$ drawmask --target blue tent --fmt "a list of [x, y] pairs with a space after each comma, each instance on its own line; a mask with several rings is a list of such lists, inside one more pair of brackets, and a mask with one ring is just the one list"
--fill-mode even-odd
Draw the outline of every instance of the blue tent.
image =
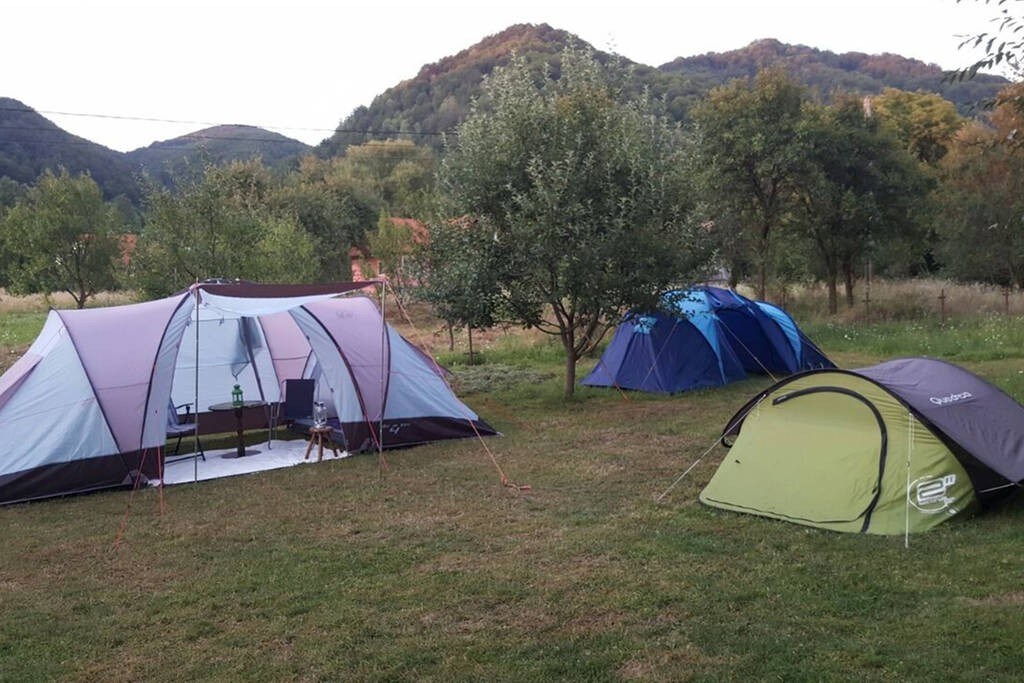
[[769, 303], [748, 299], [731, 290], [702, 286], [691, 289], [669, 292], [664, 297], [665, 308], [672, 312], [631, 313], [618, 328], [595, 369], [581, 382], [588, 386], [614, 387], [660, 393], [675, 393], [703, 387], [712, 387], [743, 379], [751, 373], [775, 376], [811, 369], [836, 367], [799, 329], [790, 316], [782, 309]]

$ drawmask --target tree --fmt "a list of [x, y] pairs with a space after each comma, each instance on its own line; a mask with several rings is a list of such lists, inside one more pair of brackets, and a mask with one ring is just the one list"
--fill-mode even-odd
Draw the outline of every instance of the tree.
[[205, 166], [198, 175], [178, 179], [175, 192], [155, 185], [147, 191], [145, 224], [134, 261], [138, 286], [151, 295], [164, 295], [206, 278], [217, 277], [272, 281], [306, 282], [315, 280], [318, 270], [314, 242], [294, 217], [274, 212], [269, 205], [274, 186], [272, 177], [260, 161], [232, 162], [223, 166]]
[[936, 94], [921, 92], [913, 93], [893, 88], [885, 88], [881, 94], [871, 99], [870, 105], [873, 116], [877, 116], [886, 127], [890, 128], [910, 153], [920, 161], [930, 166], [935, 166], [947, 152], [948, 146], [965, 121], [957, 112], [954, 104]]
[[370, 254], [379, 260], [381, 273], [387, 274], [393, 293], [402, 300], [408, 278], [405, 269], [406, 257], [411, 254], [414, 244], [414, 232], [406, 219], [394, 219], [385, 211], [381, 211], [377, 224], [377, 230], [369, 236]]
[[395, 216], [412, 216], [423, 209], [425, 199], [432, 190], [437, 167], [436, 155], [428, 148], [419, 146], [408, 140], [368, 141], [367, 143], [347, 148], [345, 156], [336, 162], [334, 170], [352, 186], [375, 198], [386, 211]]
[[714, 90], [693, 112], [698, 132], [698, 167], [703, 187], [715, 216], [726, 216], [746, 234], [754, 251], [751, 259], [756, 265], [758, 276], [758, 297], [765, 298], [773, 252], [772, 236], [784, 223], [796, 204], [796, 191], [806, 170], [807, 145], [801, 136], [802, 109], [805, 96], [803, 88], [782, 71], [770, 69], [759, 72], [754, 80], [738, 80]]
[[558, 337], [565, 351], [565, 397], [574, 394], [577, 359], [596, 345], [627, 308], [654, 306], [667, 285], [692, 275], [705, 261], [696, 231], [687, 229], [685, 179], [677, 131], [653, 114], [645, 101], [620, 99], [620, 72], [604, 70], [590, 53], [569, 49], [562, 53], [561, 77], [556, 80], [548, 72], [540, 80], [522, 57], [493, 72], [484, 83], [483, 96], [460, 127], [442, 164], [441, 181], [459, 213], [471, 217], [494, 246], [485, 250], [471, 268], [493, 267], [495, 319], [522, 324]]
[[950, 273], [957, 277], [1024, 287], [1024, 152], [1017, 142], [1016, 131], [1024, 129], [1024, 117], [1012, 99], [1024, 93], [1024, 86], [1015, 83], [1000, 94], [1001, 104], [993, 111], [991, 119], [994, 128], [978, 124], [969, 125], [957, 137], [942, 165], [944, 184], [941, 196], [943, 221], [941, 225], [942, 242], [939, 250]]
[[456, 220], [436, 220], [430, 224], [428, 240], [415, 246], [411, 263], [411, 272], [418, 285], [413, 291], [418, 298], [429, 303], [438, 317], [445, 321], [450, 335], [455, 327], [466, 327], [469, 338], [469, 363], [474, 363], [472, 330], [486, 329], [496, 325], [495, 315], [500, 305], [500, 288], [499, 279], [501, 250], [490, 234], [472, 219]]
[[58, 175], [46, 170], [22, 201], [7, 212], [2, 221], [2, 241], [16, 265], [7, 273], [12, 293], [66, 291], [72, 296], [78, 308], [84, 308], [88, 299], [98, 292], [116, 286], [114, 261], [119, 255], [117, 209], [104, 201], [101, 190], [88, 174], [72, 176], [62, 168]]
[[351, 276], [349, 253], [352, 247], [366, 248], [367, 234], [377, 219], [380, 204], [362, 190], [354, 186], [346, 176], [338, 171], [336, 160], [324, 161], [308, 156], [301, 160], [298, 172], [287, 177], [281, 186], [272, 192], [269, 205], [275, 213], [294, 217], [314, 242], [314, 260], [318, 267], [317, 279], [321, 281], [349, 280]]
[[900, 147], [900, 143], [866, 111], [859, 97], [837, 97], [834, 106], [811, 108], [806, 112], [804, 135], [809, 144], [809, 170], [800, 195], [804, 212], [800, 231], [810, 239], [825, 275], [830, 313], [838, 312], [837, 280], [842, 275], [848, 307], [853, 305], [856, 267], [877, 248], [911, 232], [921, 211], [921, 198], [927, 195], [929, 180], [914, 159]]
[[[6, 176], [0, 176], [0, 224], [1, 226], [5, 215], [9, 209], [17, 204], [27, 192], [28, 188]], [[18, 266], [18, 261], [6, 243], [3, 231], [0, 229], [0, 287], [7, 287], [10, 282], [8, 273]]]
[[[968, 37], [961, 42], [959, 48], [983, 48], [984, 56], [976, 60], [970, 65], [953, 72], [953, 78], [960, 81], [972, 78], [982, 69], [989, 70], [999, 67], [1005, 67], [1013, 76], [1020, 77], [1024, 64], [1024, 17], [1015, 16], [1006, 5], [1006, 0], [999, 0], [996, 4], [1002, 8], [992, 22], [996, 28], [990, 32], [982, 32]], [[985, 4], [989, 4], [991, 0], [982, 0]]]

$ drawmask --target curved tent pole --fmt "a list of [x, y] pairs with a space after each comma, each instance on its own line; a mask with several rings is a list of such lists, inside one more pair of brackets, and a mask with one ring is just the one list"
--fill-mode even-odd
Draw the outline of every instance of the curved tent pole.
[[[252, 348], [252, 342], [249, 333], [249, 318], [243, 316], [240, 318], [241, 324], [241, 332], [249, 362], [253, 370], [260, 399], [263, 404], [265, 416], [268, 428], [268, 440], [267, 444], [268, 450], [272, 450], [271, 439], [271, 424], [270, 409], [267, 403], [260, 375]], [[252, 317], [256, 325], [259, 326], [258, 317]]]

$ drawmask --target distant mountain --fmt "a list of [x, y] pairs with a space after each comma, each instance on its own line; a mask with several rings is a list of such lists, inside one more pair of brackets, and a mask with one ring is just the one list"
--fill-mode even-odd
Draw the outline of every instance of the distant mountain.
[[45, 169], [57, 170], [61, 166], [74, 174], [88, 171], [109, 200], [121, 194], [134, 203], [140, 199], [140, 188], [133, 175], [131, 166], [123, 154], [69, 133], [18, 100], [0, 97], [0, 177], [6, 176], [20, 183], [32, 184]]
[[[678, 121], [686, 121], [690, 108], [714, 87], [736, 78], [752, 76], [764, 66], [779, 65], [826, 100], [837, 90], [868, 94], [879, 92], [886, 87], [934, 92], [954, 102], [963, 114], [972, 114], [977, 103], [991, 99], [1009, 81], [985, 74], [961, 83], [945, 82], [940, 67], [892, 54], [835, 53], [765, 38], [738, 50], [676, 59], [657, 68], [595, 50], [598, 61], [618, 60], [632, 72], [628, 87], [637, 93], [645, 89], [665, 106], [666, 113]], [[63, 166], [73, 173], [89, 171], [110, 199], [121, 194], [137, 204], [141, 194], [138, 177], [144, 171], [166, 183], [192, 160], [218, 163], [261, 156], [268, 167], [286, 167], [313, 149], [296, 140], [252, 126], [235, 125], [214, 127], [122, 154], [70, 134], [19, 101], [0, 97], [0, 176], [31, 184], [44, 169]], [[558, 74], [560, 54], [568, 44], [594, 49], [572, 34], [545, 25], [520, 24], [488, 37], [461, 52], [422, 67], [416, 76], [393, 86], [343, 120], [338, 131], [314, 149], [322, 158], [342, 154], [349, 145], [406, 134], [418, 143], [441, 147], [443, 132], [450, 131], [465, 118], [485, 76], [519, 53], [539, 69], [546, 65]]]
[[122, 195], [136, 205], [142, 200], [141, 177], [144, 171], [165, 184], [191, 161], [218, 163], [261, 157], [268, 167], [284, 167], [296, 162], [300, 156], [311, 151], [310, 147], [299, 141], [256, 127], [240, 125], [217, 126], [125, 153], [110, 149], [71, 134], [23, 103], [10, 98], [0, 98], [0, 177], [8, 177], [20, 183], [32, 184], [45, 169], [57, 170], [61, 166], [73, 174], [89, 172], [109, 200]]
[[[402, 82], [378, 95], [368, 107], [359, 107], [340, 124], [339, 131], [318, 146], [317, 155], [328, 157], [342, 153], [347, 146], [361, 143], [373, 138], [386, 138], [388, 132], [399, 131], [410, 134], [415, 142], [437, 146], [441, 143], [438, 133], [449, 130], [462, 121], [468, 112], [471, 99], [479, 93], [481, 80], [497, 66], [507, 64], [514, 52], [539, 62], [555, 63], [563, 48], [572, 41], [582, 43], [569, 33], [546, 25], [521, 24], [512, 26], [454, 55], [424, 66], [414, 78]], [[352, 131], [373, 131], [386, 133], [382, 135], [368, 135]]]
[[244, 160], [259, 156], [268, 167], [279, 167], [291, 165], [302, 155], [310, 152], [312, 148], [297, 140], [261, 128], [244, 125], [223, 125], [205, 129], [169, 140], [156, 142], [148, 146], [128, 152], [125, 156], [136, 171], [144, 171], [168, 185], [173, 176], [191, 162], [207, 162], [218, 164], [236, 160]]
[[945, 82], [945, 73], [939, 66], [892, 54], [871, 55], [857, 52], [838, 54], [801, 45], [789, 45], [773, 39], [762, 39], [754, 42], [743, 48], [723, 53], [709, 53], [693, 57], [681, 57], [659, 67], [660, 71], [702, 80], [707, 84], [720, 85], [737, 78], [753, 77], [760, 69], [769, 66], [781, 67], [805, 85], [827, 99], [835, 90], [867, 94], [880, 93], [886, 86], [909, 91], [924, 91], [936, 93], [956, 104], [962, 114], [971, 115], [978, 103], [990, 99], [1010, 82], [1002, 77], [980, 74], [967, 82]]
[[[647, 88], [653, 97], [665, 102], [667, 115], [685, 122], [690, 108], [713, 88], [736, 78], [753, 76], [759, 69], [771, 65], [781, 66], [827, 101], [836, 90], [867, 94], [878, 93], [886, 87], [934, 92], [954, 102], [962, 113], [970, 114], [977, 103], [990, 98], [1009, 82], [999, 77], [983, 75], [962, 83], [945, 83], [940, 67], [892, 54], [837, 53], [765, 39], [734, 51], [678, 59], [656, 68], [594, 50], [599, 62], [617, 58], [632, 71], [635, 92]], [[499, 65], [507, 64], [515, 52], [538, 64], [548, 63], [557, 74], [559, 54], [568, 43], [594, 49], [576, 36], [546, 25], [514, 25], [454, 55], [423, 67], [415, 77], [386, 90], [367, 107], [358, 108], [340, 124], [339, 131], [319, 145], [316, 152], [323, 157], [341, 154], [348, 145], [404, 134], [421, 143], [440, 146], [440, 132], [450, 131], [465, 117], [484, 77]]]

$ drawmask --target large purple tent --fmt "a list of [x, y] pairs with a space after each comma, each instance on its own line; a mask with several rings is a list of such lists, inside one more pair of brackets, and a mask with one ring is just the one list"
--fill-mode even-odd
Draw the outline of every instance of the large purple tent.
[[352, 451], [403, 446], [443, 439], [495, 434], [494, 430], [454, 396], [436, 365], [383, 321], [374, 303], [365, 297], [335, 298], [341, 293], [365, 287], [367, 283], [344, 283], [327, 286], [201, 285], [173, 297], [134, 305], [70, 311], [51, 311], [42, 331], [25, 355], [0, 377], [0, 504], [124, 485], [159, 477], [170, 404], [189, 402], [199, 406], [201, 426], [204, 406], [228, 399], [232, 384], [241, 384], [246, 395], [272, 406], [281, 403], [285, 379], [316, 379], [319, 396], [326, 402], [337, 440]]

